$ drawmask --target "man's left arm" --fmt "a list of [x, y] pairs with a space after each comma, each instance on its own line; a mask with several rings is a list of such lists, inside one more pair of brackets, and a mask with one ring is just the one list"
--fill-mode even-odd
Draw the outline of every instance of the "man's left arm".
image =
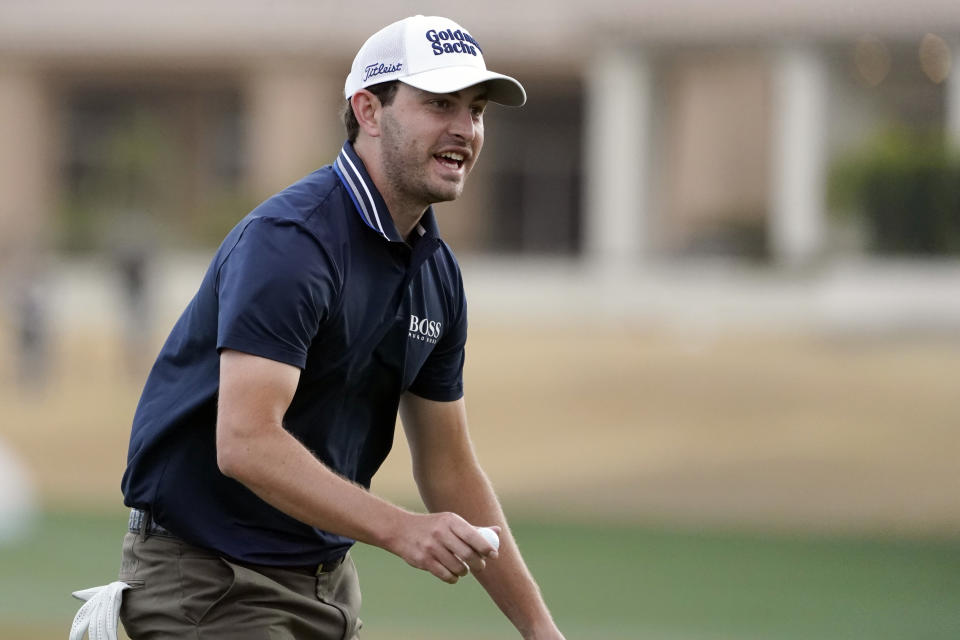
[[508, 526], [502, 509], [489, 480], [479, 464], [469, 436], [464, 399], [447, 402], [432, 401], [407, 392], [401, 400], [400, 413], [413, 461], [413, 474], [425, 506], [432, 512], [454, 512], [475, 526], [500, 526], [500, 544], [498, 556], [486, 562], [485, 568], [474, 575], [497, 605], [527, 640], [562, 640], [563, 636], [555, 625], [534, 579], [525, 564]]

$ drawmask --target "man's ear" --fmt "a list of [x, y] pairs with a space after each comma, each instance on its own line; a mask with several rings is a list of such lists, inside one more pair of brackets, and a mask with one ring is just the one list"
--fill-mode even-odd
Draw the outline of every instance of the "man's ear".
[[351, 102], [355, 117], [361, 129], [370, 137], [378, 137], [380, 134], [380, 119], [383, 107], [378, 97], [366, 90], [360, 89], [351, 97]]

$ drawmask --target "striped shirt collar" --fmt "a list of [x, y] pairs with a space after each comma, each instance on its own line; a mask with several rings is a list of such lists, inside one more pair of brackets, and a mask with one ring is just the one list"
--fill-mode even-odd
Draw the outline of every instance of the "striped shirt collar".
[[[405, 242], [396, 229], [386, 204], [369, 175], [363, 163], [353, 148], [351, 143], [346, 141], [332, 166], [348, 193], [358, 214], [365, 225], [389, 242]], [[428, 207], [414, 232], [420, 236], [440, 237], [432, 207]]]

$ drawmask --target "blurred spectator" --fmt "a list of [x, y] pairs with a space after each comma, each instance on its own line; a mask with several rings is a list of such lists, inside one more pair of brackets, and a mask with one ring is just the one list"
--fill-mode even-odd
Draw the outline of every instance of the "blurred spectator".
[[49, 284], [43, 270], [35, 266], [35, 260], [30, 268], [24, 269], [14, 283], [12, 308], [17, 359], [17, 379], [23, 389], [36, 391], [42, 391], [48, 384], [50, 372], [50, 333]]
[[129, 372], [139, 374], [147, 364], [150, 353], [149, 343], [152, 329], [151, 312], [150, 271], [153, 260], [154, 226], [149, 216], [140, 210], [133, 210], [117, 218], [113, 228], [112, 257], [117, 274], [122, 309], [123, 345], [123, 356]]

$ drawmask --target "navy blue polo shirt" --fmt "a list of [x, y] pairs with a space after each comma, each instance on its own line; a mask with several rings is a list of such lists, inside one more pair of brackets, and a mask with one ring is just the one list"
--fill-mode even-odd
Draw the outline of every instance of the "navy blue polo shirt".
[[229, 348], [300, 367], [300, 382], [284, 420], [285, 428], [334, 471], [366, 487], [391, 448], [400, 394], [406, 391], [440, 402], [461, 398], [466, 326], [466, 304], [459, 267], [449, 247], [440, 239], [432, 210], [427, 210], [408, 242], [399, 236], [384, 202], [351, 145], [346, 143], [334, 164], [318, 170], [262, 203], [233, 228], [217, 251], [196, 294], [178, 320], [152, 368], [135, 414], [122, 486], [125, 505], [151, 510], [155, 520], [187, 541], [244, 562], [279, 565], [315, 564], [342, 555], [354, 541], [309, 526], [279, 511], [218, 470], [215, 447], [216, 406], [219, 383], [219, 351]]

